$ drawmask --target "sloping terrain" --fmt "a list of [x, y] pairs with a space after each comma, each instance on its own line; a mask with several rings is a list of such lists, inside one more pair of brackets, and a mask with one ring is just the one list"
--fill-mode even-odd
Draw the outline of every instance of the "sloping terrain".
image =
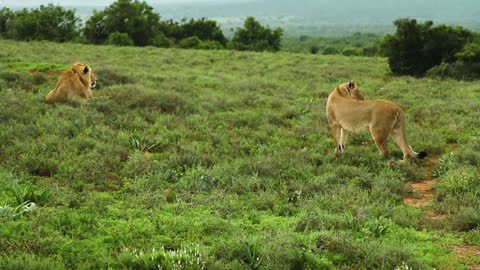
[[[343, 269], [466, 269], [480, 262], [476, 256], [459, 256], [457, 250], [478, 250], [480, 217], [479, 186], [480, 146], [478, 128], [480, 83], [390, 76], [385, 59], [281, 53], [261, 53], [96, 46], [39, 42], [20, 42], [0, 41], [0, 259], [0, 269], [158, 269]], [[432, 159], [400, 165], [401, 151], [391, 143], [392, 159], [386, 162], [378, 153], [368, 134], [350, 135], [345, 154], [336, 160], [325, 116], [326, 96], [338, 84], [355, 78], [368, 99], [382, 98], [398, 102], [407, 114], [407, 138], [414, 149], [427, 151]], [[75, 62], [89, 63], [98, 77], [93, 100], [82, 106], [68, 104], [46, 105], [43, 98], [54, 86], [59, 73]], [[437, 181], [430, 204], [421, 209], [404, 204], [404, 198], [412, 195], [406, 183], [426, 180], [426, 171]], [[440, 219], [428, 218], [427, 210], [445, 217]]]

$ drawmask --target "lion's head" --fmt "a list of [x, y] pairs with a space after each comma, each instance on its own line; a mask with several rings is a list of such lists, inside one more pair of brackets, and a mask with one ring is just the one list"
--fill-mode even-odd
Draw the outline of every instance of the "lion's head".
[[361, 93], [356, 82], [353, 80], [348, 83], [345, 83], [345, 90], [349, 96], [350, 96], [355, 99], [360, 100], [365, 100], [364, 96]]
[[81, 80], [87, 87], [94, 88], [96, 85], [96, 77], [91, 68], [87, 65], [83, 64], [77, 64], [79, 63], [72, 65], [71, 69], [73, 73], [77, 74]]

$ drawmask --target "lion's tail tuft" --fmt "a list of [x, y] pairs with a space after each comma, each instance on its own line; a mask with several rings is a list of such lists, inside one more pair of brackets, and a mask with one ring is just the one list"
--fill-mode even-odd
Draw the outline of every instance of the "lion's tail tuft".
[[428, 156], [427, 152], [423, 151], [422, 151], [418, 153], [417, 156], [418, 159], [422, 159]]

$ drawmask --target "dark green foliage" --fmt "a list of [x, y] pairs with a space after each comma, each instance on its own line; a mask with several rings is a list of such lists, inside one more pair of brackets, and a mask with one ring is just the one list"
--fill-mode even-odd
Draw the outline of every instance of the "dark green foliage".
[[9, 9], [5, 7], [1, 9], [0, 10], [0, 37], [4, 36], [5, 32], [7, 32], [7, 23], [9, 19], [13, 16], [13, 12]]
[[201, 43], [201, 40], [196, 36], [191, 36], [193, 37], [188, 37], [181, 40], [180, 41], [178, 45], [181, 48], [198, 48]]
[[394, 74], [403, 75], [423, 76], [431, 68], [443, 62], [453, 62], [455, 54], [462, 50], [463, 46], [467, 43], [472, 40], [473, 36], [471, 32], [460, 27], [455, 27], [440, 25], [434, 27], [431, 20], [419, 25], [415, 19], [399, 19], [393, 22], [397, 28], [396, 33], [385, 36], [381, 43], [382, 53], [388, 57], [389, 67]]
[[153, 46], [165, 48], [173, 47], [175, 43], [174, 42], [172, 39], [167, 37], [164, 33], [160, 32], [159, 32], [150, 40], [149, 44]]
[[219, 26], [216, 21], [210, 20], [203, 18], [197, 20], [193, 19], [180, 25], [181, 30], [180, 35], [173, 36], [175, 39], [180, 40], [188, 37], [192, 37], [196, 36], [198, 38], [203, 41], [218, 41], [221, 45], [226, 46], [227, 40], [223, 34]]
[[160, 23], [160, 16], [154, 12], [153, 8], [145, 2], [141, 2], [137, 0], [118, 0], [104, 10], [100, 11], [95, 11], [86, 23], [84, 33], [87, 41], [96, 44], [102, 44], [108, 41], [110, 34], [115, 32], [126, 33], [132, 39], [134, 44], [138, 46], [142, 46], [149, 45], [150, 40], [158, 34]]
[[453, 63], [443, 63], [433, 68], [428, 71], [427, 75], [431, 77], [448, 77], [465, 80], [471, 80], [480, 78], [480, 43], [468, 43], [462, 50], [455, 55], [456, 61]]
[[124, 46], [131, 46], [135, 43], [133, 41], [127, 33], [114, 32], [109, 34], [108, 39], [106, 43], [111, 45]]
[[469, 64], [480, 63], [480, 44], [476, 43], [467, 43], [469, 44], [465, 45], [463, 49], [455, 55], [457, 60], [462, 62], [466, 64]]
[[[210, 49], [219, 45], [223, 48], [227, 41], [219, 26], [215, 21], [202, 18], [197, 20], [193, 19], [189, 21], [184, 20], [181, 24], [172, 20], [161, 22], [159, 14], [155, 13], [152, 7], [145, 2], [141, 2], [137, 0], [118, 0], [102, 11], [95, 11], [86, 24], [84, 31], [87, 41], [96, 44], [130, 45], [130, 38], [135, 46], [141, 46], [152, 45], [158, 47], [171, 47], [177, 42], [179, 47], [184, 48], [202, 48]], [[209, 43], [202, 47], [199, 41], [208, 42], [216, 42], [214, 46]]]
[[231, 41], [231, 48], [238, 50], [265, 51], [276, 51], [280, 50], [281, 44], [281, 38], [283, 34], [283, 30], [279, 28], [272, 30], [268, 27], [264, 27], [257, 21], [253, 17], [249, 17], [245, 20], [243, 28], [238, 28], [235, 33]]
[[61, 6], [56, 6], [50, 4], [46, 6], [42, 5], [37, 9], [25, 9], [13, 12], [5, 8], [0, 11], [0, 35], [6, 38], [20, 40], [48, 40], [60, 42], [71, 41], [77, 41], [79, 37], [79, 25], [80, 19], [75, 15], [75, 11], [66, 9]]

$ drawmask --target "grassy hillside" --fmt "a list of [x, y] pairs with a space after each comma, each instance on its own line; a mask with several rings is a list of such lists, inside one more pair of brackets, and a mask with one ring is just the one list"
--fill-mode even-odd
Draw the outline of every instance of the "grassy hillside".
[[[95, 46], [38, 42], [25, 43], [0, 41], [0, 236], [0, 269], [261, 269], [465, 269], [480, 262], [479, 258], [459, 250], [476, 249], [480, 243], [480, 199], [479, 82], [443, 81], [390, 76], [385, 59], [281, 53], [259, 53]], [[381, 158], [368, 134], [350, 136], [346, 153], [338, 161], [333, 155], [333, 142], [329, 134], [325, 113], [326, 96], [336, 85], [351, 79], [356, 79], [368, 99], [383, 98], [398, 102], [406, 112], [408, 138], [414, 149], [427, 151], [431, 157], [426, 161], [403, 165], [397, 162], [401, 157], [401, 151], [392, 144], [392, 165]], [[53, 88], [59, 72], [75, 62], [89, 63], [97, 74], [99, 87], [94, 90], [94, 99], [84, 106], [44, 104], [44, 96]], [[405, 183], [438, 178], [432, 203], [421, 208], [404, 205], [403, 198], [417, 195]]]

